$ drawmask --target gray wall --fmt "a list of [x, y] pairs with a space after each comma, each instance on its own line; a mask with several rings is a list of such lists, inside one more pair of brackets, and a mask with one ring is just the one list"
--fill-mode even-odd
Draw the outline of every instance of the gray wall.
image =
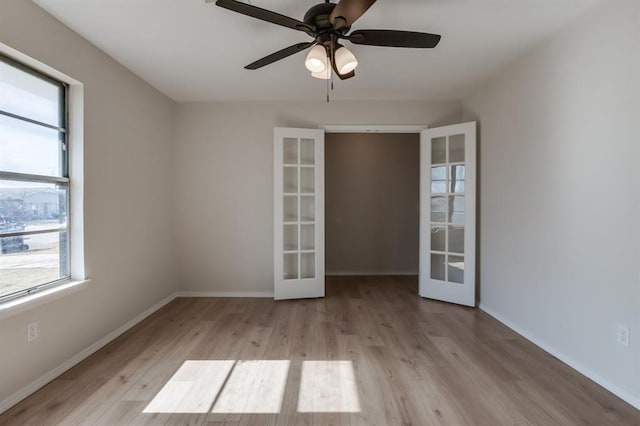
[[328, 133], [325, 138], [325, 178], [326, 270], [328, 274], [418, 274], [419, 218], [420, 139], [419, 134]]
[[222, 102], [177, 104], [176, 133], [180, 136], [176, 143], [175, 159], [176, 177], [176, 227], [178, 271], [183, 289], [206, 292], [256, 292], [271, 293], [273, 289], [273, 126], [317, 128], [321, 124], [423, 124], [435, 125], [459, 122], [461, 117], [461, 101], [333, 101], [329, 104], [320, 100], [316, 102]]
[[[478, 93], [465, 101], [466, 118], [480, 120], [480, 273], [481, 305], [568, 360], [630, 394], [640, 397], [640, 169], [640, 132], [637, 127], [640, 116], [640, 2], [633, 0], [605, 0], [575, 22], [486, 83]], [[618, 324], [631, 327], [631, 348], [626, 348], [615, 343]]]
[[[0, 320], [0, 402], [17, 391], [78, 353], [174, 292], [172, 259], [173, 185], [173, 102], [164, 96], [29, 1], [25, 0], [3, 0], [0, 4], [0, 41], [84, 83], [85, 87], [84, 126], [85, 254], [87, 274], [92, 280], [87, 288], [25, 312]], [[26, 323], [39, 321], [40, 337], [30, 344], [26, 343]]]

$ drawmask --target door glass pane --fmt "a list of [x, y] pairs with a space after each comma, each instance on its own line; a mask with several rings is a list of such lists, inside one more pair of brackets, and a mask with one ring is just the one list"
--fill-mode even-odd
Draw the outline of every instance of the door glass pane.
[[432, 181], [431, 186], [431, 192], [435, 194], [442, 194], [447, 193], [447, 182], [445, 181]]
[[464, 134], [449, 136], [449, 163], [460, 162], [465, 162], [465, 136]]
[[286, 251], [298, 250], [298, 225], [284, 225], [283, 230], [283, 249]]
[[458, 256], [448, 256], [448, 281], [450, 282], [462, 284], [464, 283], [464, 257]]
[[442, 226], [431, 226], [431, 251], [440, 251], [442, 252], [446, 251], [446, 227]]
[[463, 181], [456, 181], [454, 180], [449, 182], [449, 192], [454, 193], [464, 193], [465, 191], [465, 182]]
[[461, 195], [454, 196], [448, 196], [448, 208], [449, 222], [459, 225], [464, 225], [465, 221], [465, 197]]
[[284, 164], [289, 164], [298, 165], [298, 140], [294, 138], [284, 138], [283, 143], [283, 160]]
[[315, 278], [315, 253], [301, 253], [301, 272], [300, 276], [302, 279], [309, 278]]
[[306, 222], [311, 222], [315, 221], [315, 196], [301, 196], [301, 207], [300, 205], [301, 212], [301, 221]]
[[311, 224], [305, 224], [300, 226], [300, 240], [301, 250], [315, 250], [315, 225]]
[[312, 139], [300, 139], [300, 148], [301, 152], [300, 159], [300, 164], [305, 165], [315, 165], [315, 154], [314, 150], [315, 146], [315, 141]]
[[437, 138], [432, 138], [432, 164], [439, 164], [446, 163], [446, 141], [447, 141], [446, 137], [441, 137]]
[[284, 222], [298, 222], [298, 196], [284, 196], [283, 205], [283, 218]]
[[447, 198], [442, 196], [437, 196], [435, 197], [431, 197], [431, 222], [438, 222], [442, 223], [446, 222], [447, 216], [446, 212], [447, 210]]
[[438, 166], [440, 167], [432, 167], [431, 170], [431, 180], [434, 181], [443, 181], [447, 180], [447, 167], [443, 166]]
[[451, 226], [450, 224], [448, 232], [448, 252], [453, 253], [464, 253], [464, 227], [460, 226]]
[[283, 172], [283, 193], [298, 193], [298, 169], [295, 167], [284, 167]]
[[431, 278], [438, 280], [445, 281], [445, 255], [439, 254], [435, 254], [431, 253]]
[[457, 180], [465, 180], [466, 176], [466, 167], [463, 165], [452, 165], [454, 166], [450, 166], [450, 175], [453, 179], [454, 176]]
[[315, 191], [315, 168], [300, 168], [300, 176], [301, 180], [300, 191], [302, 193], [306, 193], [313, 194]]
[[459, 165], [451, 166], [450, 174], [449, 187], [449, 191], [453, 193], [461, 193], [465, 191], [465, 166]]
[[298, 279], [298, 253], [288, 253], [283, 255], [283, 277], [286, 281], [286, 279]]
[[447, 193], [447, 166], [442, 166], [440, 167], [431, 167], [431, 193]]

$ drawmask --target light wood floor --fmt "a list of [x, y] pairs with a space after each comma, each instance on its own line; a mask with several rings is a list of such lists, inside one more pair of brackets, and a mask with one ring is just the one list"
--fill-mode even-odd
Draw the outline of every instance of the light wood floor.
[[[599, 425], [640, 424], [640, 412], [514, 333], [481, 311], [418, 298], [416, 277], [383, 277], [353, 278], [335, 277], [328, 279], [326, 299], [276, 302], [268, 299], [177, 299], [155, 314], [0, 417], [0, 425], [53, 424], [275, 424], [290, 425], [325, 424], [434, 425], [563, 425], [584, 424]], [[278, 359], [281, 363], [239, 362]], [[255, 413], [268, 406], [274, 414]], [[326, 412], [331, 410], [360, 412]], [[330, 361], [323, 364], [309, 361]]]

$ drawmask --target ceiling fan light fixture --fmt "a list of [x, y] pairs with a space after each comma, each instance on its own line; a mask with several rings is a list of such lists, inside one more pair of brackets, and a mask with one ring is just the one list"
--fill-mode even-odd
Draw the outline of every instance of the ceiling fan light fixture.
[[315, 45], [309, 52], [305, 61], [305, 67], [313, 73], [321, 73], [326, 70], [327, 55], [326, 50], [322, 45]]
[[350, 50], [345, 47], [341, 46], [335, 52], [335, 64], [340, 74], [344, 75], [349, 73], [354, 70], [358, 66], [358, 62], [356, 58]]

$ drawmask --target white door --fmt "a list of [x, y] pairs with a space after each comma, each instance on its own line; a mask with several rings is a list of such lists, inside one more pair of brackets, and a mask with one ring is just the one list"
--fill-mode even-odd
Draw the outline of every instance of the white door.
[[470, 306], [475, 306], [475, 248], [476, 226], [476, 122], [460, 124], [421, 131], [421, 140], [420, 263], [419, 290], [421, 296], [448, 302]]
[[287, 299], [324, 297], [325, 292], [324, 225], [324, 131], [311, 129], [274, 128], [274, 299]]

